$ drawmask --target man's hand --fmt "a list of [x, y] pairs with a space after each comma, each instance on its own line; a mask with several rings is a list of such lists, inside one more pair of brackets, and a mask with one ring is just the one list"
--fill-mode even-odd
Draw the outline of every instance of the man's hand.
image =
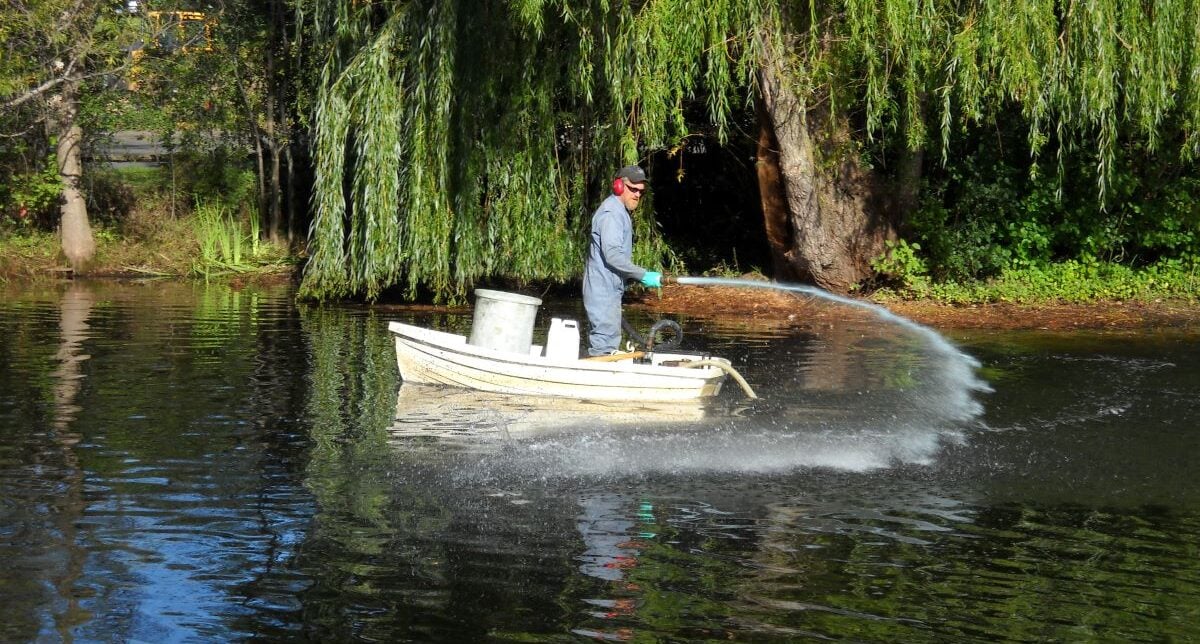
[[662, 276], [661, 272], [650, 271], [646, 271], [641, 280], [641, 285], [652, 288], [661, 288], [662, 286], [661, 280]]

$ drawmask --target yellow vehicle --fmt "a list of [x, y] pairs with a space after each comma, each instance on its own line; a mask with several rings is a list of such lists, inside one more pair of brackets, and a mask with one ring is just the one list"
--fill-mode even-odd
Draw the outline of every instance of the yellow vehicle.
[[145, 13], [150, 33], [154, 35], [156, 48], [169, 53], [212, 50], [212, 31], [216, 22], [206, 17], [204, 13], [195, 11], [150, 11]]
[[185, 54], [200, 51], [212, 51], [212, 33], [216, 22], [202, 12], [194, 11], [148, 11], [144, 13], [148, 37], [147, 41], [130, 50], [131, 63], [127, 88], [136, 91], [141, 73], [139, 62], [149, 51], [167, 54], [181, 53]]

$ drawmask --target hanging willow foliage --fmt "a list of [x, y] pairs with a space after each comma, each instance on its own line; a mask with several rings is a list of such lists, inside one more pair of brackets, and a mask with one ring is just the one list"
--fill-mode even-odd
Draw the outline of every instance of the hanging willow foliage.
[[[316, 90], [314, 220], [303, 292], [318, 297], [363, 294], [372, 299], [388, 286], [425, 287], [451, 298], [482, 277], [496, 276], [556, 280], [569, 280], [581, 271], [587, 222], [615, 169], [688, 134], [682, 108], [703, 92], [713, 122], [724, 129], [753, 77], [752, 56], [742, 55], [737, 29], [754, 24], [755, 4], [740, 0], [655, 2], [643, 6], [558, 0], [429, 0], [391, 3], [309, 2], [300, 4], [324, 63]], [[653, 266], [672, 261], [647, 207], [636, 216], [637, 259]]]
[[[566, 281], [581, 272], [588, 219], [615, 168], [689, 135], [688, 109], [701, 104], [719, 135], [725, 137], [735, 114], [747, 108], [767, 48], [786, 48], [794, 89], [802, 101], [827, 100], [835, 111], [854, 111], [865, 116], [866, 133], [920, 149], [938, 131], [943, 151], [963, 123], [988, 119], [1002, 107], [1019, 106], [1030, 125], [1029, 148], [1035, 158], [1052, 141], [1059, 155], [1073, 143], [1095, 146], [1101, 203], [1121, 133], [1137, 135], [1154, 148], [1174, 132], [1185, 156], [1200, 153], [1200, 0], [1119, 1], [1115, 0], [837, 0], [385, 0], [380, 2], [296, 0], [322, 66], [315, 94], [314, 143], [316, 174], [310, 260], [302, 289], [307, 296], [377, 295], [388, 286], [426, 287], [443, 297], [454, 297], [485, 276]], [[656, 266], [672, 259], [655, 230], [650, 206], [636, 215], [637, 261]]]

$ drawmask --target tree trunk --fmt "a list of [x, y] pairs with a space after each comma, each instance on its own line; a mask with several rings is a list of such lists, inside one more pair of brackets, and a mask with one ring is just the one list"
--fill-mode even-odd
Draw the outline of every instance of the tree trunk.
[[786, 252], [792, 245], [792, 238], [787, 200], [781, 175], [777, 141], [770, 117], [766, 110], [763, 99], [759, 97], [756, 101], [759, 127], [759, 135], [757, 145], [757, 173], [764, 220], [765, 231], [771, 255], [775, 278], [782, 281], [793, 281], [798, 278], [787, 259]]
[[[921, 183], [922, 185], [924, 158], [924, 146], [913, 150], [906, 143], [901, 150], [893, 191], [891, 191], [894, 196], [893, 209], [895, 213], [895, 221], [899, 224], [907, 221], [909, 216], [919, 205]], [[927, 108], [927, 97], [925, 92], [919, 92], [917, 98], [918, 103], [914, 113], [917, 118], [924, 119]], [[910, 119], [914, 114], [905, 109], [905, 121], [900, 129], [901, 132], [908, 131], [911, 126]]]
[[76, 120], [78, 106], [74, 82], [68, 82], [61, 94], [54, 99], [55, 107], [54, 127], [57, 138], [57, 167], [63, 186], [60, 210], [60, 232], [63, 252], [75, 273], [83, 272], [95, 254], [95, 243], [88, 217], [86, 202], [80, 189], [82, 168], [81, 159], [82, 131]]
[[281, 172], [282, 153], [277, 141], [273, 141], [271, 158], [270, 181], [270, 205], [271, 213], [270, 217], [271, 223], [269, 234], [269, 238], [272, 243], [279, 243], [283, 237], [282, 233], [283, 227]]
[[[274, 106], [274, 96], [269, 86], [265, 94], [264, 124], [262, 130], [264, 141], [259, 147], [270, 155], [269, 168], [264, 168], [264, 159], [260, 156], [259, 164], [260, 180], [260, 202], [264, 210], [259, 211], [265, 218], [263, 232], [270, 241], [274, 242], [278, 241], [279, 211], [278, 186], [279, 162], [278, 148], [275, 133]], [[268, 63], [268, 74], [270, 71], [270, 64]]]
[[280, 154], [280, 143], [277, 129], [281, 125], [277, 111], [284, 106], [277, 104], [277, 95], [280, 85], [280, 80], [277, 75], [275, 49], [278, 43], [280, 13], [278, 0], [271, 0], [268, 21], [268, 33], [265, 51], [265, 75], [266, 73], [264, 128], [268, 142], [267, 146], [271, 155], [269, 180], [267, 184], [268, 213], [266, 230], [269, 240], [274, 243], [279, 243], [282, 220], [280, 176], [281, 161]]
[[[279, 36], [282, 64], [284, 69], [278, 74], [276, 85], [278, 89], [279, 120], [284, 130], [284, 142], [281, 147], [284, 158], [284, 175], [283, 180], [286, 191], [284, 198], [284, 217], [283, 230], [288, 247], [292, 249], [295, 239], [295, 230], [298, 217], [295, 200], [296, 194], [293, 149], [295, 132], [294, 121], [288, 116], [294, 111], [294, 101], [289, 100], [288, 93], [289, 86], [288, 79], [296, 78], [296, 59], [286, 54], [293, 50], [289, 35], [292, 27], [287, 19], [290, 13], [277, 2], [276, 9], [277, 32]], [[276, 190], [282, 189], [277, 183]]]
[[286, 190], [286, 240], [289, 248], [294, 247], [298, 214], [296, 210], [296, 195], [294, 158], [292, 148], [290, 144], [284, 148], [286, 170], [285, 174]]
[[920, 189], [923, 175], [924, 149], [911, 150], [906, 147], [901, 156], [896, 179], [895, 196], [895, 208], [898, 221], [902, 222], [907, 220], [909, 214], [914, 211], [919, 204], [920, 196]]
[[768, 56], [759, 74], [760, 124], [758, 173], [768, 237], [777, 277], [810, 282], [831, 291], [844, 292], [871, 275], [870, 261], [886, 250], [885, 242], [896, 237], [894, 224], [884, 215], [874, 177], [859, 166], [849, 139], [849, 125], [829, 114], [828, 109], [807, 107], [791, 86], [781, 53]]
[[258, 213], [260, 217], [264, 217], [268, 216], [268, 209], [266, 179], [265, 157], [263, 139], [260, 132], [256, 127], [255, 131], [254, 144], [256, 167], [257, 189], [257, 199]]
[[257, 114], [253, 108], [240, 72], [240, 64], [235, 51], [234, 64], [232, 70], [238, 97], [244, 111], [244, 117], [251, 130], [256, 167], [258, 213], [260, 217], [269, 217], [267, 196], [264, 145], [265, 134], [258, 125]]

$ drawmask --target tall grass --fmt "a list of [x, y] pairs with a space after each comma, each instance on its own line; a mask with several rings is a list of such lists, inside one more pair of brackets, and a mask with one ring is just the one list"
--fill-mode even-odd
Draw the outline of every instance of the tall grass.
[[260, 225], [257, 210], [251, 207], [248, 226], [239, 220], [226, 204], [198, 201], [194, 210], [194, 226], [200, 248], [200, 256], [193, 265], [193, 272], [206, 277], [226, 273], [236, 273], [253, 271], [259, 268], [262, 248], [259, 242]]

